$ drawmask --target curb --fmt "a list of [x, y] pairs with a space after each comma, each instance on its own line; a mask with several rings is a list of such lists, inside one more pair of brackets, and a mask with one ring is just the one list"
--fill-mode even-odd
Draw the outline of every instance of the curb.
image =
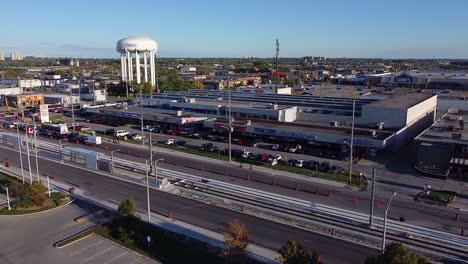
[[65, 241], [73, 238], [87, 232], [92, 229], [96, 227], [96, 225], [88, 228], [68, 237], [54, 243], [53, 246], [53, 247], [58, 248], [63, 248], [81, 240], [90, 236], [94, 234], [94, 231], [87, 235], [79, 239], [72, 241], [71, 242], [66, 244], [62, 246], [59, 246], [57, 245]]

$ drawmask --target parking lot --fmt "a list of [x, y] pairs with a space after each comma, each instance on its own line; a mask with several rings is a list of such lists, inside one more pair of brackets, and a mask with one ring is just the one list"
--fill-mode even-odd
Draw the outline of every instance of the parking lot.
[[63, 251], [62, 253], [68, 256], [72, 263], [101, 264], [129, 264], [160, 263], [158, 262], [136, 253], [119, 245], [96, 235], [91, 235], [67, 246], [59, 250]]

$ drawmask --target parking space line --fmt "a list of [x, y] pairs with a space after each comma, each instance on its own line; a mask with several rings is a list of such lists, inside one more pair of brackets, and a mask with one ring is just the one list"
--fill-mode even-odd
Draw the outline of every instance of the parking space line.
[[137, 258], [128, 264], [133, 264], [137, 262], [135, 261], [139, 261], [142, 257], [141, 256], [137, 256], [139, 257]]
[[88, 246], [77, 251], [70, 255], [71, 256], [73, 256], [93, 246], [99, 244], [103, 242], [103, 240], [98, 240], [100, 241], [97, 241]]
[[112, 245], [111, 247], [107, 248], [107, 249], [102, 251], [98, 253], [93, 256], [92, 256], [85, 260], [80, 263], [81, 264], [86, 262], [96, 257], [96, 256], [100, 256], [99, 255], [106, 252], [111, 249], [115, 247], [117, 245]]
[[102, 264], [106, 264], [115, 260], [128, 253], [128, 251], [126, 251], [124, 252], [118, 256]]

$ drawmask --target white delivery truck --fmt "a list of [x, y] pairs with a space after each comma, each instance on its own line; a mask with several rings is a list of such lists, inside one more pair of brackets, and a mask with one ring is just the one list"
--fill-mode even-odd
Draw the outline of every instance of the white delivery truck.
[[96, 132], [92, 131], [90, 135], [86, 137], [85, 142], [87, 144], [91, 144], [98, 145], [102, 143], [102, 139], [101, 137], [96, 135]]

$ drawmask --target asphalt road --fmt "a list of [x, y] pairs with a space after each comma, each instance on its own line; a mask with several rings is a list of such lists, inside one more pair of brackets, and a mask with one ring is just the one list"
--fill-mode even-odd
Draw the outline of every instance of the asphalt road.
[[[165, 151], [157, 153], [156, 158], [164, 158], [165, 162], [157, 165], [169, 169], [254, 188], [299, 198], [364, 213], [369, 213], [370, 201], [370, 191], [359, 192], [346, 188], [335, 187], [303, 180], [291, 179], [283, 176], [280, 171], [271, 174], [267, 173], [251, 171], [250, 169], [227, 164], [219, 164], [206, 161], [195, 160], [189, 156], [175, 155]], [[400, 189], [392, 204], [389, 217], [396, 220], [404, 217], [406, 222], [422, 226], [440, 229], [458, 234], [461, 228], [468, 226], [468, 212], [457, 210], [453, 208], [427, 204], [415, 201], [413, 195]], [[149, 156], [149, 150], [121, 145], [105, 143], [93, 149], [111, 155], [109, 151], [121, 149], [113, 154], [122, 159], [144, 163]], [[380, 202], [380, 207], [374, 207], [374, 214], [383, 217], [386, 204], [393, 189], [378, 183], [376, 189], [375, 200]], [[69, 142], [69, 147], [77, 147], [91, 149], [91, 147], [83, 144], [77, 145]], [[454, 221], [456, 213], [460, 214], [461, 221]], [[333, 194], [329, 197], [325, 195], [329, 189]], [[158, 151], [158, 147], [154, 146], [153, 151]], [[276, 182], [276, 186], [272, 186], [272, 180]], [[248, 174], [251, 181], [245, 180]], [[226, 170], [228, 177], [223, 175]], [[202, 164], [203, 171], [199, 169]], [[300, 188], [296, 192], [296, 186]], [[318, 189], [318, 194], [314, 193]]]
[[[296, 228], [247, 215], [170, 194], [151, 190], [151, 210], [165, 215], [170, 210], [174, 218], [215, 231], [222, 232], [228, 222], [234, 219], [240, 219], [247, 227], [250, 233], [250, 238], [253, 243], [276, 250], [288, 239], [294, 239], [302, 243], [307, 249], [319, 251], [324, 262], [331, 263], [363, 263], [367, 256], [376, 254], [377, 250], [370, 249], [362, 246], [309, 232]], [[117, 201], [130, 197], [134, 197], [140, 210], [144, 210], [146, 206], [146, 192], [144, 187], [97, 174], [93, 172], [80, 169], [40, 158], [39, 165], [42, 174], [55, 176], [59, 181], [73, 185], [80, 181], [80, 188], [106, 199]], [[0, 148], [0, 156], [8, 157], [12, 166], [19, 166], [19, 157], [18, 153], [8, 149]], [[34, 158], [32, 162], [34, 168]]]

